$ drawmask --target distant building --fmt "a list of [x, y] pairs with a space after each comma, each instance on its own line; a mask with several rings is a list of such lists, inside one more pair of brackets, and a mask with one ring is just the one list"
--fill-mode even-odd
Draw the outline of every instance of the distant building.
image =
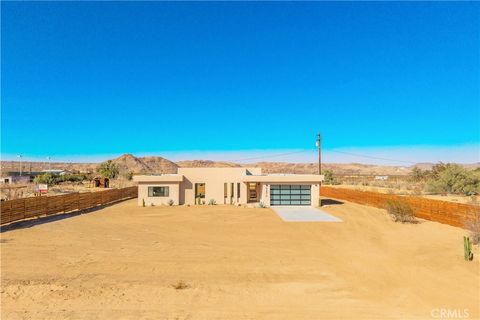
[[31, 177], [30, 176], [8, 175], [4, 175], [6, 176], [1, 176], [1, 180], [0, 182], [3, 184], [22, 183], [28, 183], [31, 181]]
[[376, 176], [375, 175], [374, 180], [379, 180], [384, 181], [388, 180], [389, 176], [385, 175], [381, 175], [383, 176]]
[[46, 170], [42, 170], [42, 173], [48, 173], [54, 175], [62, 175], [71, 174], [73, 173], [67, 170], [57, 169], [48, 169]]

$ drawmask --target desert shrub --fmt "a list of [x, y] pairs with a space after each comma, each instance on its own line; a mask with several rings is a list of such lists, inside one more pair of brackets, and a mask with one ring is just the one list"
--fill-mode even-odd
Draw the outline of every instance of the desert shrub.
[[335, 178], [332, 170], [325, 170], [324, 173], [324, 184], [329, 185], [334, 185], [338, 184], [338, 183]]
[[399, 200], [388, 200], [385, 204], [385, 208], [389, 214], [395, 222], [408, 223], [412, 223], [416, 222], [415, 216], [413, 211], [411, 207], [407, 202]]
[[97, 172], [101, 174], [101, 175], [110, 179], [113, 179], [117, 177], [119, 173], [118, 165], [113, 162], [112, 160], [108, 160], [108, 161], [100, 163], [98, 167], [97, 168]]
[[267, 206], [262, 202], [260, 202], [258, 206], [260, 208], [266, 208]]
[[131, 181], [133, 178], [133, 172], [131, 171], [129, 171], [125, 173], [124, 176], [126, 180]]
[[38, 184], [44, 184], [53, 185], [57, 183], [57, 180], [55, 176], [49, 173], [45, 173], [40, 175], [39, 175], [34, 178], [34, 182]]
[[174, 201], [171, 199], [167, 202], [169, 206], [173, 206], [174, 205]]
[[66, 175], [61, 175], [55, 178], [59, 182], [81, 182], [88, 179], [87, 175], [83, 174], [64, 174]]
[[177, 283], [172, 285], [172, 287], [176, 290], [182, 290], [190, 288], [190, 287], [187, 283], [182, 280], [178, 282]]
[[461, 166], [456, 164], [445, 164], [441, 163], [434, 166], [433, 167], [426, 182], [424, 190], [429, 193], [434, 193], [445, 194], [449, 193], [454, 194], [473, 195], [480, 194], [480, 172], [477, 170], [468, 170]]
[[208, 205], [216, 205], [216, 203], [215, 199], [210, 199], [208, 203]]
[[415, 167], [411, 170], [410, 175], [410, 180], [414, 182], [420, 182], [424, 181], [427, 177], [429, 173], [429, 171], [427, 170], [423, 170], [417, 167]]

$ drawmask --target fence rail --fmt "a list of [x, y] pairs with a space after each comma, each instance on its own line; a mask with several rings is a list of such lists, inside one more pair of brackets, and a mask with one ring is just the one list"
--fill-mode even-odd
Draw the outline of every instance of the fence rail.
[[104, 191], [81, 193], [75, 193], [55, 196], [35, 197], [3, 201], [0, 204], [0, 224], [4, 224], [35, 217], [43, 215], [50, 215], [78, 210], [86, 209], [115, 202], [120, 200], [124, 200], [137, 197], [138, 187], [128, 187], [120, 189], [112, 189]]
[[321, 186], [321, 197], [326, 197], [353, 202], [361, 204], [373, 206], [379, 208], [385, 208], [385, 203], [389, 200], [401, 200], [405, 201], [410, 205], [414, 212], [416, 217], [451, 225], [458, 227], [465, 227], [469, 221], [478, 221], [480, 213], [480, 206], [428, 199], [414, 196], [403, 196], [356, 190], [340, 188], [328, 187]]

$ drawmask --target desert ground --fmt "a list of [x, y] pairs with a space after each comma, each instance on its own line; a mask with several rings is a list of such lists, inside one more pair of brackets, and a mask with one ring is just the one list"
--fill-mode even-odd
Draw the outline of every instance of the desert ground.
[[432, 319], [443, 308], [464, 314], [466, 308], [470, 319], [479, 319], [480, 282], [479, 248], [472, 263], [463, 260], [463, 238], [465, 230], [427, 221], [413, 225], [393, 223], [384, 210], [348, 203], [325, 206], [325, 211], [343, 220], [343, 222], [284, 222], [270, 209], [223, 206], [138, 207], [136, 198], [93, 212], [7, 231], [1, 233], [2, 319], [370, 319]]

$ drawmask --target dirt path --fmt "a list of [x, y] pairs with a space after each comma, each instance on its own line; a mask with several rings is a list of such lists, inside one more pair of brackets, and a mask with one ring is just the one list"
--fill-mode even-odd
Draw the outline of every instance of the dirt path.
[[[324, 210], [342, 219], [342, 223], [285, 223], [269, 209], [250, 209], [226, 206], [180, 207], [137, 207], [135, 199], [94, 212], [30, 228], [3, 232], [1, 245], [2, 287], [2, 319], [370, 319], [431, 319], [441, 307], [469, 313], [470, 319], [479, 319], [480, 282], [478, 254], [473, 262], [463, 262], [463, 240], [464, 230], [432, 222], [425, 222], [415, 225], [404, 225], [392, 223], [382, 210], [353, 204], [331, 205]], [[184, 290], [173, 288], [182, 281], [187, 286]]]

